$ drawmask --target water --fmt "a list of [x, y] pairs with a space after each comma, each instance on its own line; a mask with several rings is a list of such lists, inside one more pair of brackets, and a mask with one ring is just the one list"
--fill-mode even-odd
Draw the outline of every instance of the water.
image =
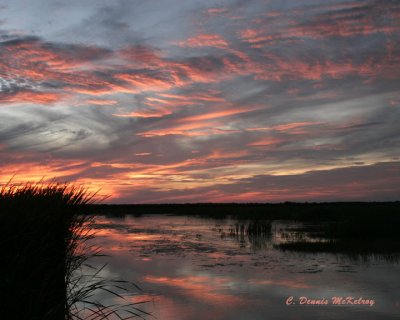
[[[130, 302], [150, 301], [137, 307], [153, 314], [159, 320], [185, 320], [216, 319], [221, 320], [260, 319], [391, 319], [400, 318], [400, 267], [396, 261], [371, 257], [360, 259], [355, 256], [324, 253], [303, 253], [278, 250], [275, 245], [289, 241], [299, 235], [284, 231], [295, 225], [288, 222], [273, 221], [270, 231], [255, 231], [253, 235], [241, 230], [237, 221], [228, 219], [220, 220], [185, 216], [150, 215], [138, 217], [129, 216], [118, 218], [100, 216], [96, 218], [97, 230], [96, 243], [108, 257], [96, 258], [89, 262], [97, 267], [107, 263], [101, 274], [107, 278], [114, 279], [118, 278], [131, 281], [140, 286], [142, 290], [126, 297]], [[363, 299], [366, 304], [333, 305], [332, 297]], [[325, 301], [327, 305], [300, 304], [306, 299], [300, 297]], [[98, 299], [104, 303], [111, 303], [105, 295], [99, 294]], [[295, 304], [287, 305], [286, 301], [291, 297]]]

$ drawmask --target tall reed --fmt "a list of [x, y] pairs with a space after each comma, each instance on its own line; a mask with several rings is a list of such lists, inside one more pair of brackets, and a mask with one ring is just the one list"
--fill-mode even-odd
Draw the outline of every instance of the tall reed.
[[123, 299], [119, 291], [128, 290], [125, 282], [108, 280], [101, 277], [99, 269], [91, 274], [82, 274], [82, 268], [90, 255], [99, 255], [88, 243], [93, 237], [92, 227], [93, 216], [85, 214], [85, 206], [94, 202], [96, 198], [96, 193], [91, 192], [85, 187], [68, 184], [52, 183], [26, 183], [22, 185], [9, 182], [0, 188], [0, 252], [2, 258], [0, 264], [0, 319], [32, 320], [73, 319], [124, 319], [147, 315], [132, 304], [125, 302], [116, 305], [106, 306], [94, 300], [96, 291], [104, 291]]

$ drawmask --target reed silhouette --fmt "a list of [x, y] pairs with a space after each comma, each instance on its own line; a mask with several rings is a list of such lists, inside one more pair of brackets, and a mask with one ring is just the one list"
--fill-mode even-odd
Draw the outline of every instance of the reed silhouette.
[[148, 313], [138, 310], [133, 303], [124, 303], [108, 306], [91, 299], [96, 291], [103, 291], [122, 299], [124, 298], [119, 292], [128, 290], [127, 285], [134, 285], [124, 281], [105, 279], [100, 275], [101, 269], [89, 274], [82, 274], [81, 269], [89, 256], [100, 254], [87, 243], [93, 236], [92, 227], [93, 217], [84, 213], [87, 205], [94, 202], [96, 193], [91, 193], [85, 187], [59, 183], [41, 184], [43, 183], [17, 185], [10, 182], [0, 188], [0, 250], [2, 257], [0, 264], [0, 319], [32, 320], [107, 319], [111, 318], [126, 319], [138, 316], [142, 317]]
[[[251, 220], [249, 221], [239, 221], [230, 227], [228, 232], [228, 236], [237, 240], [241, 247], [245, 247], [248, 242], [252, 250], [259, 250], [267, 248], [271, 240], [272, 232], [271, 228], [272, 226], [271, 221], [255, 220]], [[221, 237], [224, 237], [225, 235], [224, 231], [220, 232]]]

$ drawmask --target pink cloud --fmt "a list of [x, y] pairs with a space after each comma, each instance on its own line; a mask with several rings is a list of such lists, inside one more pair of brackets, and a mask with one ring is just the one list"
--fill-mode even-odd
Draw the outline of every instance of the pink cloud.
[[176, 42], [176, 44], [180, 46], [181, 47], [189, 47], [193, 48], [200, 47], [214, 47], [224, 49], [228, 48], [228, 43], [221, 35], [215, 34], [199, 34], [199, 35], [187, 39], [183, 41]]

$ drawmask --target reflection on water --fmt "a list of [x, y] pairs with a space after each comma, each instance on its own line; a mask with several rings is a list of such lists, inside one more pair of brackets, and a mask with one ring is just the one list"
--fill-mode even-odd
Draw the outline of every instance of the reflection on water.
[[[400, 315], [400, 298], [398, 287], [400, 267], [396, 259], [380, 259], [371, 254], [368, 259], [356, 259], [349, 253], [331, 253], [327, 250], [310, 252], [282, 249], [284, 244], [311, 242], [320, 243], [326, 240], [299, 231], [299, 224], [278, 221], [244, 221], [203, 219], [194, 217], [148, 215], [150, 216], [117, 218], [97, 217], [97, 232], [96, 243], [109, 257], [98, 258], [91, 263], [101, 265], [107, 261], [107, 267], [102, 271], [106, 277], [118, 277], [138, 284], [144, 290], [137, 295], [126, 298], [132, 302], [147, 300], [152, 302], [140, 306], [161, 320], [239, 319], [390, 319]], [[295, 300], [303, 296], [312, 299], [330, 299], [335, 296], [374, 299], [375, 305], [329, 305], [325, 306], [305, 305], [286, 305], [285, 301], [292, 295]]]

